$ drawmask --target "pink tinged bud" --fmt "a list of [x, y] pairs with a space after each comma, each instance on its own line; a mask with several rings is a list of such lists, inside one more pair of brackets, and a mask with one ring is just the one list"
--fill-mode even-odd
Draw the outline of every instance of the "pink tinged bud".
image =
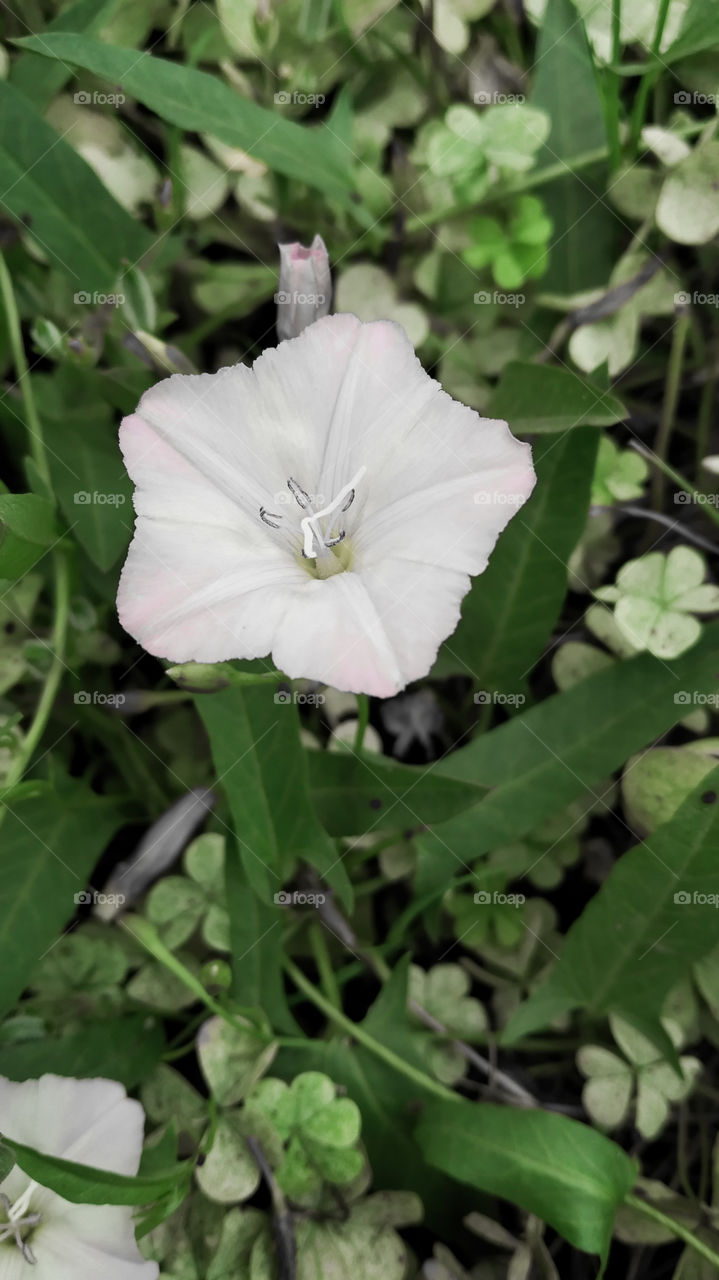
[[310, 247], [305, 247], [298, 242], [278, 246], [280, 251], [280, 265], [279, 288], [275, 298], [277, 306], [277, 336], [282, 340], [298, 336], [306, 327], [329, 313], [332, 296], [332, 284], [328, 253], [325, 245], [320, 235], [315, 235]]

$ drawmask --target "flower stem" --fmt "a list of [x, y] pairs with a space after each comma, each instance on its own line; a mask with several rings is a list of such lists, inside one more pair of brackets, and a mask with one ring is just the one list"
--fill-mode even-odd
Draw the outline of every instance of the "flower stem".
[[630, 1194], [625, 1197], [625, 1204], [672, 1231], [675, 1236], [683, 1241], [709, 1262], [719, 1268], [719, 1254], [682, 1224], [664, 1213], [653, 1204], [634, 1195]]
[[607, 69], [605, 81], [605, 108], [610, 170], [617, 170], [621, 161], [621, 149], [619, 131], [620, 105], [620, 88], [621, 80], [616, 68], [620, 65], [621, 55], [621, 0], [612, 0], [611, 29], [611, 67]]
[[320, 977], [322, 988], [326, 997], [337, 1009], [341, 1009], [341, 997], [335, 974], [331, 964], [323, 926], [312, 924], [309, 931], [309, 938], [313, 955]]
[[[655, 444], [656, 461], [666, 464], [667, 455], [673, 427], [679, 395], [684, 353], [690, 326], [690, 311], [686, 309], [679, 314], [673, 329], [661, 416]], [[653, 476], [651, 489], [652, 503], [656, 509], [661, 509], [664, 496], [664, 469], [660, 466]]]
[[648, 98], [650, 92], [662, 68], [659, 58], [659, 51], [669, 8], [670, 0], [661, 0], [653, 37], [650, 54], [650, 59], [642, 76], [635, 100], [632, 118], [630, 140], [633, 155], [637, 148], [644, 123]]
[[293, 982], [306, 997], [332, 1021], [355, 1040], [388, 1065], [424, 1090], [445, 1100], [460, 1101], [459, 1095], [446, 1088], [401, 1058], [385, 1045], [378, 1041], [363, 1029], [361, 1025], [354, 1023], [340, 1010], [336, 1008], [314, 987], [295, 964], [286, 957], [283, 962], [285, 970]]
[[[60, 684], [64, 663], [69, 613], [69, 571], [66, 555], [59, 549], [52, 554], [54, 581], [54, 617], [52, 637], [52, 658], [32, 720], [4, 782], [4, 792], [14, 787], [22, 778], [46, 727]], [[22, 338], [19, 316], [12, 283], [4, 257], [0, 253], [0, 289], [17, 380], [21, 389], [31, 452], [37, 475], [50, 501], [54, 499], [41, 422], [35, 404]], [[0, 812], [0, 822], [5, 811]]]
[[369, 701], [367, 695], [363, 694], [357, 694], [357, 711], [358, 715], [357, 726], [352, 750], [356, 753], [360, 753], [362, 749], [365, 734], [369, 719]]

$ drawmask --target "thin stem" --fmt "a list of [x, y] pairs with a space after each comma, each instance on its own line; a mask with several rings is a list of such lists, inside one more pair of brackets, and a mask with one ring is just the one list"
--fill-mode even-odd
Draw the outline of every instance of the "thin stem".
[[[646, 448], [637, 441], [630, 441], [630, 446], [642, 455], [648, 462], [661, 470], [681, 490], [696, 500], [699, 491], [694, 488], [691, 481], [685, 476], [660, 458], [652, 451]], [[711, 503], [700, 502], [700, 509], [711, 519], [719, 525], [719, 512]]]
[[658, 56], [667, 16], [669, 10], [670, 0], [661, 0], [650, 53], [650, 60], [642, 76], [636, 96], [632, 117], [630, 140], [633, 154], [638, 145], [646, 114], [646, 108], [649, 94], [662, 68]]
[[357, 709], [358, 715], [357, 726], [353, 746], [354, 753], [360, 753], [362, 749], [365, 734], [369, 720], [369, 701], [367, 695], [363, 694], [357, 694]]
[[682, 1240], [704, 1258], [719, 1268], [719, 1255], [686, 1227], [660, 1210], [653, 1204], [629, 1193], [625, 1198], [624, 1203], [670, 1230], [677, 1238]]
[[605, 80], [606, 91], [605, 96], [605, 105], [610, 168], [613, 172], [618, 168], [621, 160], [621, 151], [619, 131], [621, 78], [617, 70], [621, 60], [621, 0], [612, 0], [611, 33], [611, 67], [607, 69]]
[[[666, 463], [679, 395], [685, 346], [690, 327], [690, 314], [688, 308], [680, 313], [673, 329], [660, 422], [655, 443], [656, 462]], [[664, 470], [660, 467], [654, 474], [652, 481], [651, 492], [653, 506], [657, 509], [661, 509], [664, 496]]]
[[414, 1067], [366, 1032], [361, 1025], [353, 1023], [342, 1011], [335, 1008], [309, 981], [297, 966], [286, 957], [283, 962], [284, 968], [295, 985], [326, 1017], [354, 1039], [396, 1071], [424, 1090], [444, 1100], [461, 1101], [459, 1096]]
[[0, 292], [6, 317], [10, 343], [18, 384], [21, 390], [24, 406], [32, 456], [39, 476], [50, 500], [54, 500], [50, 473], [45, 450], [42, 425], [36, 409], [30, 381], [30, 375], [23, 344], [19, 316], [11, 279], [4, 256], [0, 253]]
[[62, 676], [69, 615], [69, 572], [66, 557], [57, 551], [53, 557], [55, 572], [55, 613], [52, 637], [52, 659], [33, 718], [5, 780], [3, 790], [9, 790], [20, 781], [43, 734], [52, 709]]
[[314, 923], [309, 928], [309, 938], [314, 959], [318, 970], [323, 991], [328, 1000], [337, 1008], [341, 1009], [341, 997], [335, 974], [330, 960], [324, 927]]
[[[47, 725], [60, 684], [64, 663], [68, 625], [70, 588], [68, 563], [64, 553], [57, 548], [52, 555], [54, 582], [54, 616], [52, 638], [52, 658], [32, 720], [4, 782], [4, 791], [14, 787], [22, 778]], [[48, 499], [53, 500], [52, 487], [44, 442], [42, 426], [35, 404], [22, 338], [19, 316], [12, 283], [4, 257], [0, 253], [0, 288], [17, 379], [21, 388], [31, 451], [37, 474], [47, 492]]]

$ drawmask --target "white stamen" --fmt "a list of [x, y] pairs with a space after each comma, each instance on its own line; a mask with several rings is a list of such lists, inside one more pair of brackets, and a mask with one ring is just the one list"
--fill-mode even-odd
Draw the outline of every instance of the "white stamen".
[[[357, 482], [363, 477], [367, 469], [363, 464], [350, 482], [344, 486], [330, 504], [318, 512], [303, 518], [301, 522], [301, 527], [304, 539], [303, 550], [305, 557], [313, 559], [326, 544], [317, 528], [313, 527], [315, 523], [324, 517], [332, 514], [356, 486]], [[318, 545], [318, 551], [314, 551], [314, 542], [316, 538]]]
[[29, 1207], [32, 1194], [38, 1185], [36, 1181], [31, 1181], [23, 1193], [8, 1210], [8, 1218], [10, 1222], [15, 1222], [24, 1217]]

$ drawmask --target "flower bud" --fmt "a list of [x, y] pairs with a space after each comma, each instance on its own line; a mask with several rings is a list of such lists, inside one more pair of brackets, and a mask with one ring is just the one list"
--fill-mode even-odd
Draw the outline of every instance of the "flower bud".
[[277, 306], [277, 332], [280, 340], [298, 336], [303, 330], [317, 319], [330, 313], [332, 286], [328, 252], [320, 235], [315, 235], [310, 248], [304, 247], [298, 242], [279, 245], [281, 261], [280, 266], [279, 288], [275, 298]]

